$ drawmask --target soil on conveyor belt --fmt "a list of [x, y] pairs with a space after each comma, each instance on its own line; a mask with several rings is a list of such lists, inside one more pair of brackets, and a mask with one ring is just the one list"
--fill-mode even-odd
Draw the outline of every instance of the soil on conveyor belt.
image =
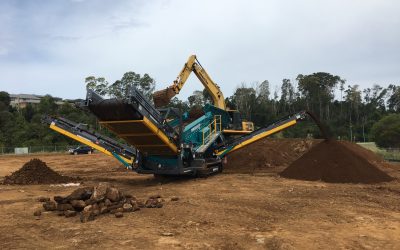
[[53, 170], [47, 166], [45, 162], [44, 162], [39, 159], [32, 159], [26, 163], [18, 170], [14, 172], [10, 175], [4, 178], [3, 184], [18, 184], [22, 185], [29, 184], [47, 184], [64, 183], [74, 181], [77, 179], [70, 177], [61, 175]]
[[224, 173], [244, 173], [267, 172], [274, 172], [282, 170], [283, 167], [286, 167], [310, 149], [313, 145], [317, 144], [322, 140], [308, 139], [287, 139], [267, 138], [253, 143], [247, 146], [229, 154], [227, 158], [227, 163], [224, 167]]
[[374, 153], [361, 147], [361, 146], [348, 142], [330, 140], [326, 140], [319, 143], [313, 147], [279, 174], [283, 177], [302, 180], [316, 181], [319, 180], [332, 183], [376, 183], [390, 181], [394, 179], [381, 170], [384, 166], [383, 160]]

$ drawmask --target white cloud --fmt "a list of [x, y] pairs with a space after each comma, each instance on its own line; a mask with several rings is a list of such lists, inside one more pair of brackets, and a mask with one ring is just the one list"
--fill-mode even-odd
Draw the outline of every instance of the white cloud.
[[[173, 81], [189, 55], [196, 52], [200, 61], [227, 96], [233, 93], [234, 88], [243, 81], [252, 82], [267, 79], [273, 84], [279, 84], [282, 78], [294, 78], [300, 73], [305, 74], [321, 71], [337, 74], [347, 79], [349, 84], [358, 84], [369, 87], [374, 83], [387, 84], [400, 82], [400, 52], [400, 31], [399, 2], [394, 0], [380, 1], [376, 0], [332, 1], [305, 0], [299, 1], [280, 0], [260, 1], [176, 1], [103, 1], [101, 5], [96, 1], [86, 1], [70, 4], [58, 1], [50, 5], [34, 7], [29, 6], [10, 7], [6, 19], [0, 11], [0, 21], [7, 19], [12, 25], [4, 31], [14, 42], [13, 50], [5, 57], [0, 54], [0, 88], [11, 92], [48, 93], [65, 97], [84, 97], [83, 78], [88, 75], [105, 76], [111, 83], [121, 77], [124, 72], [132, 70], [138, 73], [148, 73], [157, 79], [159, 89], [167, 86]], [[202, 85], [192, 76], [181, 94], [186, 96]], [[4, 29], [7, 22], [0, 23], [0, 30]], [[26, 16], [20, 20], [22, 14]]]

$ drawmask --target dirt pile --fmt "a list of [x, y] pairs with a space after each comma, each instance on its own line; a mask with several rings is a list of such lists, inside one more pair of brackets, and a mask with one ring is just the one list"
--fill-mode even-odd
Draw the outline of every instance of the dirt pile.
[[[44, 210], [49, 211], [55, 211], [60, 216], [73, 217], [79, 214], [81, 222], [91, 221], [100, 215], [109, 213], [113, 214], [118, 218], [123, 217], [123, 212], [134, 212], [139, 210], [142, 208], [162, 208], [164, 200], [158, 195], [150, 196], [145, 202], [129, 194], [125, 194], [108, 183], [103, 182], [95, 186], [78, 188], [69, 195], [64, 197], [62, 196], [55, 196], [54, 201], [44, 198], [38, 200], [42, 201]], [[34, 211], [35, 216], [41, 216], [41, 209]]]
[[243, 148], [228, 155], [228, 161], [224, 168], [224, 172], [231, 173], [248, 173], [261, 172], [269, 170], [272, 168], [281, 167], [286, 167], [316, 144], [320, 142], [320, 140], [292, 139], [282, 139], [266, 138]]
[[326, 140], [311, 148], [309, 151], [296, 160], [280, 174], [283, 177], [295, 179], [315, 181], [318, 180], [334, 183], [376, 183], [381, 182], [390, 181], [394, 179], [380, 169], [381, 159], [372, 152], [364, 149], [357, 145], [351, 143], [332, 140]]
[[44, 162], [39, 159], [32, 159], [26, 163], [18, 170], [14, 172], [10, 175], [4, 178], [3, 184], [18, 184], [22, 185], [29, 184], [49, 184], [70, 182], [76, 180], [76, 179], [67, 176], [63, 176], [53, 170], [47, 166], [45, 162]]

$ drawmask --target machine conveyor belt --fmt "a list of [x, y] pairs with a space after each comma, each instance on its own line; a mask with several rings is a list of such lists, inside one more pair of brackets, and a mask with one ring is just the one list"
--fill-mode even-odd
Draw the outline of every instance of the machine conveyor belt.
[[216, 155], [222, 157], [228, 154], [248, 145], [259, 140], [281, 131], [296, 124], [298, 120], [304, 119], [307, 112], [303, 111], [287, 117], [276, 122], [266, 127], [256, 130], [250, 134], [241, 137], [223, 146], [216, 151]]
[[116, 141], [108, 137], [88, 129], [85, 125], [71, 121], [65, 118], [59, 117], [44, 116], [42, 119], [42, 122], [49, 125], [50, 128], [55, 131], [79, 142], [99, 151], [107, 155], [116, 157], [119, 161], [123, 162], [125, 166], [131, 165], [135, 157], [136, 151], [135, 149], [129, 146]]

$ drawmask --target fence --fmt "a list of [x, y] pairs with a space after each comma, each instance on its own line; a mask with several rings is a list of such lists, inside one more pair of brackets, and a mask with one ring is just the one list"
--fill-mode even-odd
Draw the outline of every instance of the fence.
[[67, 145], [69, 146], [63, 145], [49, 145], [47, 146], [38, 146], [18, 147], [0, 147], [0, 154], [15, 154], [15, 149], [18, 148], [27, 148], [28, 150], [28, 154], [35, 153], [42, 153], [61, 152], [66, 152], [68, 149], [77, 147], [79, 145]]

